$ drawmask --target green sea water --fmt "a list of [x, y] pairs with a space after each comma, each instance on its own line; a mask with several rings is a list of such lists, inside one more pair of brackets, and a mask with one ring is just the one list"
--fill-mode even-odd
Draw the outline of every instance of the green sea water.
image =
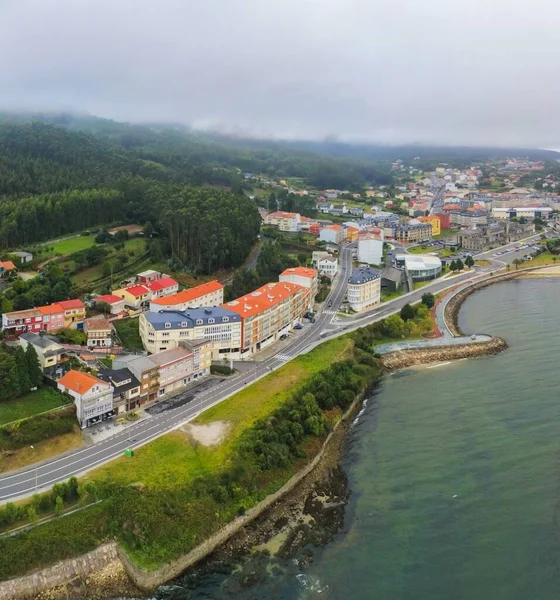
[[433, 368], [408, 369], [386, 377], [381, 387], [368, 398], [365, 408], [349, 435], [343, 461], [351, 489], [344, 530], [325, 548], [315, 549], [312, 564], [301, 574], [294, 563], [280, 564], [277, 574], [248, 589], [238, 587], [231, 572], [211, 573], [201, 578], [179, 580], [176, 585], [159, 590], [158, 598], [305, 599], [309, 598], [399, 600], [491, 600], [560, 599], [560, 279], [516, 280], [487, 288], [468, 298], [461, 311], [460, 324], [466, 333], [491, 333], [504, 337], [511, 347], [497, 356], [455, 362]]

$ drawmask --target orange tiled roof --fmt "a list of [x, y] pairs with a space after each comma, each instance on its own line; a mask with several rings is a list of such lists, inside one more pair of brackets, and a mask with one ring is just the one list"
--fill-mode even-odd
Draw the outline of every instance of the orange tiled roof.
[[11, 261], [0, 261], [0, 266], [4, 268], [5, 271], [16, 269], [16, 268], [15, 264]]
[[244, 317], [254, 316], [267, 310], [296, 294], [305, 288], [299, 285], [285, 282], [273, 282], [265, 285], [250, 293], [236, 299], [223, 305], [226, 308]]
[[216, 280], [211, 281], [177, 293], [160, 299], [154, 300], [152, 304], [163, 305], [168, 305], [181, 304], [195, 300], [200, 297], [223, 289], [223, 285]]
[[58, 303], [53, 303], [53, 304], [45, 306], [38, 307], [38, 309], [43, 315], [47, 315], [60, 314], [64, 312], [64, 308]]
[[79, 299], [74, 299], [70, 300], [61, 301], [57, 304], [60, 304], [64, 310], [80, 308], [85, 308], [85, 306], [81, 300]]
[[83, 394], [90, 390], [95, 384], [105, 384], [105, 382], [90, 374], [81, 371], [71, 370], [66, 373], [58, 382], [65, 387], [74, 391], [80, 394]]
[[301, 267], [286, 268], [281, 274], [281, 276], [296, 275], [308, 278], [315, 278], [318, 274], [317, 270], [311, 268]]

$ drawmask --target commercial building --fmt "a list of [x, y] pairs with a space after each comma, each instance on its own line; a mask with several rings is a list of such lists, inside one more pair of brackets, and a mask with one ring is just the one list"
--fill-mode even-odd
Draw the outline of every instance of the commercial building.
[[312, 268], [300, 267], [292, 267], [285, 270], [280, 274], [279, 279], [280, 282], [286, 282], [298, 285], [304, 288], [304, 303], [308, 309], [312, 309], [318, 290], [318, 271]]
[[113, 408], [113, 392], [111, 384], [106, 382], [101, 379], [83, 371], [69, 370], [62, 378], [58, 380], [57, 386], [60, 391], [71, 396], [76, 406], [76, 411], [78, 420], [82, 428], [83, 428], [110, 417], [114, 415]]
[[478, 225], [484, 225], [488, 223], [488, 212], [484, 209], [469, 209], [465, 210], [453, 210], [449, 212], [450, 221], [452, 226], [458, 226], [472, 228]]
[[265, 224], [275, 226], [281, 231], [294, 232], [299, 231], [300, 227], [301, 218], [299, 213], [295, 213], [282, 211], [277, 211], [267, 215], [264, 220]]
[[348, 282], [347, 294], [348, 304], [354, 311], [359, 312], [370, 308], [380, 303], [381, 285], [381, 278], [379, 273], [368, 267], [361, 267], [353, 270]]
[[395, 241], [405, 244], [414, 243], [419, 243], [432, 240], [432, 228], [431, 224], [423, 223], [417, 223], [419, 224], [400, 225], [395, 230], [394, 237]]
[[238, 314], [242, 321], [242, 338], [240, 356], [244, 357], [263, 349], [277, 341], [281, 336], [289, 333], [307, 310], [307, 305], [304, 299], [304, 288], [299, 285], [283, 282], [269, 283], [254, 291], [224, 305], [229, 310]]
[[42, 372], [47, 368], [53, 367], [63, 361], [67, 358], [66, 352], [63, 346], [46, 336], [31, 332], [27, 332], [19, 335], [19, 343], [25, 351], [28, 345], [32, 345], [36, 352]]
[[396, 292], [401, 288], [402, 284], [402, 271], [396, 268], [392, 267], [387, 267], [381, 271], [381, 290], [389, 292]]
[[140, 406], [140, 382], [127, 367], [120, 369], [104, 369], [98, 373], [98, 377], [102, 380], [111, 385], [113, 394], [113, 410], [116, 415], [136, 409]]
[[552, 216], [554, 210], [550, 207], [540, 206], [524, 206], [526, 207], [508, 208], [492, 208], [492, 214], [495, 218], [502, 219], [520, 218], [531, 219], [539, 218], [547, 220]]
[[509, 243], [517, 241], [531, 235], [535, 230], [534, 224], [530, 223], [517, 223], [506, 220], [501, 220], [485, 226], [480, 226], [474, 229], [464, 230], [458, 232], [455, 237], [455, 242], [465, 250], [483, 251]]
[[223, 291], [224, 287], [216, 279], [207, 283], [202, 284], [163, 298], [157, 299], [150, 302], [150, 311], [155, 312], [162, 310], [168, 310], [183, 311], [189, 308], [208, 307], [218, 306], [223, 304]]
[[417, 219], [422, 223], [426, 223], [432, 225], [432, 236], [437, 236], [441, 234], [441, 223], [440, 218], [436, 215], [432, 215], [428, 216], [424, 216]]
[[240, 314], [229, 309], [226, 304], [226, 307], [199, 308], [180, 311], [164, 311], [143, 313], [139, 318], [139, 331], [145, 349], [151, 353], [155, 353], [176, 347], [180, 342], [204, 339], [209, 340], [212, 345], [212, 354], [214, 359], [220, 359], [224, 357], [235, 357], [239, 355], [241, 345], [242, 327]]
[[442, 265], [441, 261], [437, 256], [427, 255], [416, 255], [406, 254], [395, 256], [395, 265], [399, 268], [404, 268], [407, 275], [411, 277], [413, 281], [426, 281], [435, 279], [441, 275], [442, 271]]
[[112, 345], [112, 339], [113, 327], [110, 321], [104, 318], [91, 318], [85, 320], [84, 332], [87, 334], [87, 346], [90, 348], [110, 348]]
[[145, 356], [127, 355], [117, 355], [113, 361], [113, 369], [129, 369], [140, 383], [140, 393], [138, 398], [138, 402], [140, 406], [146, 403], [152, 402], [158, 398], [159, 383], [158, 366]]
[[383, 254], [384, 234], [382, 229], [375, 227], [369, 227], [359, 232], [358, 237], [358, 260], [363, 263], [376, 265], [380, 265], [383, 260]]

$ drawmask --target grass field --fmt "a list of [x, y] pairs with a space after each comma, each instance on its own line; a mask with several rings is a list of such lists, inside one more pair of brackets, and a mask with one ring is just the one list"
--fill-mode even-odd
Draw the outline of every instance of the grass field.
[[132, 319], [115, 320], [113, 324], [125, 348], [132, 350], [143, 350], [143, 345], [139, 333], [139, 318], [130, 318]]
[[38, 414], [67, 404], [68, 400], [54, 389], [47, 387], [43, 387], [20, 398], [12, 400], [0, 402], [0, 425], [2, 425]]
[[243, 430], [259, 419], [269, 414], [300, 385], [313, 374], [326, 368], [350, 353], [353, 344], [349, 338], [341, 337], [323, 344], [306, 355], [302, 355], [271, 374], [205, 412], [195, 420], [195, 424], [207, 424], [218, 421], [227, 421], [230, 425], [226, 438], [219, 446], [207, 447], [191, 442], [185, 433], [179, 430], [161, 437], [137, 450], [133, 459], [120, 458], [91, 472], [87, 478], [99, 481], [127, 484], [141, 484], [148, 487], [164, 488], [170, 484], [181, 485], [206, 472], [225, 467], [233, 444]]
[[48, 246], [54, 248], [53, 253], [66, 256], [89, 248], [95, 244], [95, 236], [79, 236], [77, 237], [57, 242], [53, 244], [47, 243]]

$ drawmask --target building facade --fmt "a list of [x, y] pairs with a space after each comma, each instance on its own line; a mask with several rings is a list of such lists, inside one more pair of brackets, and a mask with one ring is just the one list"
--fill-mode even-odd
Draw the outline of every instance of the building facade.
[[77, 417], [81, 427], [85, 428], [89, 426], [114, 415], [113, 408], [113, 392], [111, 384], [104, 381], [88, 373], [80, 371], [70, 370], [58, 381], [57, 386], [60, 391], [71, 396], [76, 406]]
[[396, 228], [394, 234], [394, 240], [400, 243], [406, 244], [415, 243], [419, 243], [429, 241], [432, 239], [432, 228], [431, 224], [423, 223], [412, 225], [403, 225]]
[[37, 354], [39, 364], [42, 371], [55, 366], [66, 359], [66, 352], [63, 346], [45, 336], [30, 332], [21, 334], [19, 338], [19, 343], [25, 351], [28, 345], [32, 345]]
[[139, 397], [140, 399], [140, 382], [132, 373], [129, 369], [124, 368], [122, 369], [104, 369], [98, 373], [98, 377], [112, 386], [113, 396], [113, 412], [117, 415], [136, 409], [140, 406]]
[[347, 295], [348, 303], [354, 312], [360, 312], [373, 307], [380, 303], [381, 295], [381, 278], [379, 273], [368, 267], [361, 267], [353, 270], [348, 282]]
[[304, 288], [304, 302], [308, 309], [312, 309], [318, 290], [318, 271], [315, 269], [304, 267], [292, 267], [285, 270], [280, 274], [279, 279], [280, 282], [286, 282], [295, 284]]
[[295, 213], [282, 211], [277, 211], [267, 215], [264, 220], [265, 224], [275, 226], [281, 231], [294, 232], [299, 231], [300, 227], [301, 217], [299, 213]]
[[158, 367], [147, 356], [123, 355], [114, 357], [113, 364], [113, 369], [129, 369], [140, 383], [140, 393], [138, 399], [139, 406], [152, 402], [156, 400], [158, 396], [159, 386], [159, 380]]
[[383, 254], [384, 234], [382, 229], [375, 227], [370, 227], [361, 231], [358, 236], [358, 261], [364, 263], [369, 264], [380, 265], [383, 260]]
[[110, 348], [112, 345], [112, 339], [113, 327], [110, 321], [104, 318], [91, 318], [85, 320], [84, 330], [87, 336], [87, 346], [90, 348]]
[[440, 218], [436, 215], [432, 215], [428, 216], [423, 216], [418, 219], [421, 223], [429, 223], [432, 227], [432, 236], [439, 236], [441, 233], [441, 223]]
[[160, 299], [150, 301], [150, 311], [157, 312], [160, 310], [168, 310], [183, 311], [189, 308], [210, 307], [218, 306], [223, 304], [223, 292], [224, 286], [216, 280], [211, 281]]

